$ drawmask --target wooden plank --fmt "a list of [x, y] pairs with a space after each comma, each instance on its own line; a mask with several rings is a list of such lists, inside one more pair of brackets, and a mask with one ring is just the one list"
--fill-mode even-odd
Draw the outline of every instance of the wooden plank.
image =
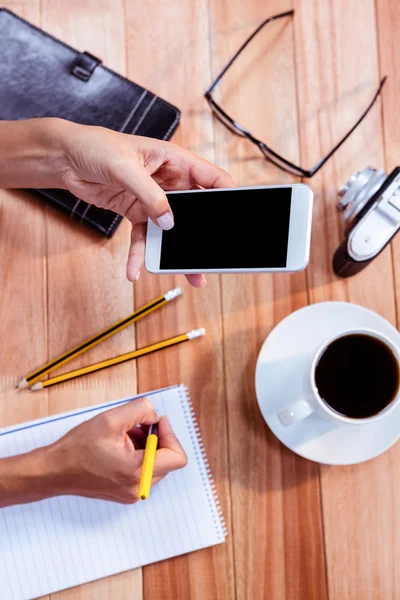
[[[384, 153], [386, 172], [390, 173], [393, 168], [399, 165], [400, 149], [400, 88], [398, 75], [399, 71], [400, 43], [398, 33], [400, 22], [400, 5], [393, 0], [377, 0], [375, 5], [377, 22], [376, 24], [381, 77], [387, 74], [388, 78], [382, 99], [383, 111], [383, 127]], [[400, 571], [397, 559], [400, 551], [400, 530], [398, 521], [395, 517], [396, 508], [400, 503], [400, 489], [392, 483], [396, 480], [395, 468], [399, 457], [400, 449], [398, 445], [390, 451], [389, 461], [385, 461], [382, 477], [382, 486], [387, 485], [390, 490], [390, 498], [384, 503], [382, 515], [386, 514], [388, 507], [391, 512], [392, 518], [388, 519], [385, 515], [379, 524], [385, 531], [386, 548], [385, 557], [387, 579], [379, 582], [387, 589], [386, 597], [391, 598], [400, 595]], [[397, 329], [400, 325], [399, 317], [400, 299], [400, 240], [398, 235], [392, 244], [392, 251], [394, 274], [394, 284], [396, 304]], [[376, 468], [379, 469], [381, 465], [376, 461]]]
[[[359, 7], [356, 2], [344, 3], [310, 2], [296, 8], [296, 46], [297, 50], [299, 115], [301, 126], [301, 154], [303, 163], [310, 166], [330, 150], [355, 122], [372, 98], [379, 83], [376, 46], [374, 42], [375, 23], [374, 19], [373, 2], [365, 3], [363, 15], [357, 18], [357, 28], [348, 21], [358, 13]], [[311, 181], [316, 198], [314, 210], [313, 236], [310, 266], [308, 273], [312, 301], [335, 300], [348, 300], [368, 306], [390, 319], [393, 315], [392, 270], [389, 249], [368, 269], [356, 277], [343, 281], [336, 278], [331, 267], [332, 256], [343, 237], [341, 219], [336, 210], [337, 191], [355, 170], [362, 169], [369, 164], [381, 166], [383, 162], [380, 110], [379, 101], [368, 117], [345, 144]], [[373, 281], [374, 294], [371, 289]]]
[[[47, 223], [49, 355], [54, 356], [133, 311], [132, 285], [125, 280], [125, 268], [129, 237], [129, 227], [124, 223], [112, 240], [106, 240], [54, 213], [49, 211]], [[44, 0], [42, 24], [45, 29], [80, 50], [87, 50], [102, 58], [106, 65], [122, 73], [125, 71], [125, 42], [123, 0], [87, 0], [83, 3], [76, 0], [66, 3], [61, 0]], [[135, 366], [132, 362], [68, 383], [49, 391], [50, 412], [57, 412], [129, 395], [136, 391]], [[137, 570], [57, 594], [61, 598], [88, 598], [92, 596], [142, 599], [141, 571]], [[129, 328], [65, 366], [65, 370], [128, 351], [134, 344], [134, 329]]]
[[[400, 66], [400, 41], [398, 35], [398, 28], [400, 24], [400, 4], [395, 0], [376, 0], [377, 33], [381, 76], [387, 75], [387, 80], [382, 98], [383, 110], [383, 128], [385, 168], [387, 173], [400, 164], [400, 113], [399, 109], [400, 97], [400, 83], [398, 75]], [[397, 314], [399, 314], [400, 302], [400, 239], [398, 235], [392, 244]], [[399, 320], [397, 316], [397, 326], [399, 326]]]
[[[222, 291], [224, 318], [224, 364], [228, 402], [229, 446], [237, 598], [249, 599], [264, 598], [325, 598], [326, 594], [318, 467], [301, 459], [283, 448], [267, 428], [258, 409], [254, 387], [254, 371], [258, 352], [266, 336], [283, 317], [308, 303], [305, 273], [293, 275], [223, 276]], [[293, 23], [288, 19], [270, 24], [249, 47], [229, 74], [229, 80], [221, 82], [219, 98], [228, 112], [257, 136], [292, 161], [299, 160], [293, 38]], [[291, 8], [291, 2], [269, 2], [267, 7], [256, 1], [223, 3], [214, 0], [212, 4], [213, 32], [213, 74], [217, 73], [259, 23], [268, 17]], [[216, 154], [240, 185], [294, 182], [293, 178], [267, 163], [254, 146], [234, 136], [215, 121]]]
[[[209, 277], [207, 288], [195, 291], [181, 278], [166, 276], [157, 277], [144, 272], [136, 289], [137, 299], [160, 294], [177, 285], [184, 288], [184, 297], [137, 326], [138, 346], [200, 326], [206, 326], [207, 337], [143, 359], [138, 365], [139, 387], [141, 391], [183, 381], [189, 388], [204, 438], [205, 445], [222, 504], [230, 535], [224, 545], [144, 568], [144, 596], [146, 600], [183, 598], [200, 599], [223, 598], [227, 600], [234, 598], [232, 547], [232, 530], [230, 523], [229, 479], [227, 449], [226, 412], [221, 343], [222, 333], [220, 310], [221, 302], [218, 277]], [[126, 2], [128, 41], [128, 72], [130, 77], [145, 85], [182, 109], [182, 121], [174, 141], [213, 160], [212, 142], [213, 138], [211, 119], [202, 96], [210, 77], [208, 1], [204, 0], [183, 3], [176, 0], [166, 3], [152, 0], [142, 4]]]
[[[320, 2], [296, 3], [296, 44], [297, 52], [299, 111], [301, 127], [301, 154], [303, 162], [309, 166], [330, 149], [358, 117], [372, 98], [379, 81], [378, 55], [376, 41], [374, 1], [363, 2], [362, 12], [357, 1]], [[370, 463], [349, 468], [323, 468], [321, 480], [329, 591], [330, 599], [357, 598], [369, 599], [398, 597], [399, 593], [398, 575], [396, 571], [399, 532], [395, 510], [399, 500], [391, 482], [395, 480], [394, 465], [400, 449], [395, 447]], [[337, 189], [353, 172], [370, 164], [379, 167], [383, 165], [381, 107], [379, 102], [360, 127], [311, 182], [316, 196], [311, 264], [308, 273], [311, 301], [346, 300], [367, 306], [395, 323], [395, 316], [391, 254], [389, 248], [361, 274], [346, 281], [337, 280], [331, 270], [332, 255], [342, 236], [342, 227], [335, 209]]]
[[[21, 192], [0, 190], [0, 228], [0, 278], [2, 282], [2, 291], [0, 297], [0, 336], [4, 345], [3, 359], [0, 369], [0, 427], [42, 417], [48, 413], [48, 394], [44, 394], [34, 402], [28, 392], [16, 392], [15, 385], [23, 375], [38, 362], [43, 362], [47, 359], [48, 327], [46, 303], [46, 210], [44, 205], [27, 193]], [[40, 0], [9, 0], [2, 5], [36, 24], [40, 24]]]
[[[3, 355], [0, 371], [1, 390], [0, 397], [0, 427], [30, 419], [38, 418], [47, 412], [47, 396], [43, 395], [39, 402], [33, 402], [29, 394], [15, 392], [15, 385], [28, 369], [34, 366], [36, 360], [45, 360], [47, 356], [46, 276], [45, 207], [28, 193], [0, 190], [1, 231], [0, 274], [2, 285], [2, 292], [0, 298], [1, 321], [0, 325], [1, 339], [7, 341], [7, 356]], [[40, 9], [39, 2], [11, 2], [6, 3], [6, 7], [36, 23], [40, 22]]]
[[399, 111], [400, 95], [400, 81], [398, 75], [400, 67], [400, 42], [397, 32], [400, 21], [400, 4], [395, 0], [376, 0], [376, 24], [380, 70], [381, 76], [387, 75], [387, 80], [382, 97], [383, 111], [383, 128], [385, 161], [386, 167], [389, 171], [399, 165], [400, 149], [400, 115]]

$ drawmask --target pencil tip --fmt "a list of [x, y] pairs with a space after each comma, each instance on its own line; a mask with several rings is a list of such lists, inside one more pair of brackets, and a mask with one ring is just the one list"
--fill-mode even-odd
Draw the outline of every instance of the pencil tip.
[[28, 387], [28, 381], [27, 383], [26, 379], [22, 379], [15, 388], [19, 391]]
[[31, 392], [32, 391], [36, 391], [42, 389], [43, 385], [39, 382], [30, 387]]

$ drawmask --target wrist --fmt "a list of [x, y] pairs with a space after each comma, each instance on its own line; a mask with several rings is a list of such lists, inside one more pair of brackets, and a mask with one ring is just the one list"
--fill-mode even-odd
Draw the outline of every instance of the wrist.
[[66, 166], [66, 148], [65, 140], [68, 136], [68, 128], [74, 124], [55, 118], [47, 118], [43, 119], [32, 119], [24, 121], [10, 121], [0, 123], [0, 188], [64, 188], [63, 177]]
[[54, 445], [40, 448], [28, 453], [0, 460], [0, 507], [31, 502], [58, 495], [62, 492], [62, 475], [60, 468], [62, 461], [58, 464], [53, 448]]

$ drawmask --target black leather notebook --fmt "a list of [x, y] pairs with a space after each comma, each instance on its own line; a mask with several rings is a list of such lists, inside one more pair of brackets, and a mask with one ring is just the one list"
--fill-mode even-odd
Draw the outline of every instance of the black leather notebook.
[[[147, 90], [130, 81], [101, 64], [101, 60], [87, 52], [81, 53], [39, 29], [6, 9], [0, 9], [0, 120], [17, 120], [40, 117], [59, 117], [82, 124], [103, 126], [117, 131], [167, 140], [171, 137], [179, 123], [180, 113], [178, 109]], [[112, 212], [89, 205], [65, 190], [35, 190], [41, 197], [64, 211], [74, 220], [94, 227], [104, 235], [111, 238], [122, 218]]]

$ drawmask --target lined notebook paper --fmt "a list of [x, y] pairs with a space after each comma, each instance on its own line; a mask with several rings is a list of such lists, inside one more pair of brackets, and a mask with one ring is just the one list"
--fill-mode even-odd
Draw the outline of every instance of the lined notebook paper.
[[[0, 509], [0, 600], [30, 599], [124, 571], [223, 542], [226, 532], [210, 471], [189, 397], [184, 386], [177, 386], [148, 394], [156, 410], [169, 417], [172, 426], [188, 456], [188, 463], [185, 468], [169, 474], [153, 488], [149, 500], [132, 505], [121, 505], [110, 502], [66, 496], [18, 506]], [[53, 442], [75, 426], [99, 413], [132, 400], [125, 399], [0, 430], [0, 458], [22, 453]]]

